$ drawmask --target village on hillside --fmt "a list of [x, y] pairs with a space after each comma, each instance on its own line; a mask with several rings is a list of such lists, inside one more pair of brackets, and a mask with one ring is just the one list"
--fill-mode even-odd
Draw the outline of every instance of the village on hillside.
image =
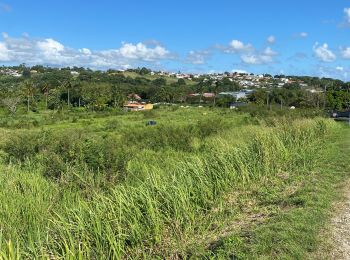
[[[345, 90], [349, 84], [336, 79], [301, 76], [293, 76], [232, 72], [201, 74], [179, 73], [160, 71], [155, 71], [145, 68], [118, 70], [111, 69], [103, 71], [74, 67], [59, 68], [55, 67], [35, 66], [30, 67], [23, 64], [17, 66], [1, 67], [0, 71], [3, 105], [11, 111], [22, 101], [26, 100], [27, 111], [35, 111], [39, 103], [47, 109], [60, 109], [65, 105], [73, 107], [83, 107], [94, 110], [103, 110], [107, 108], [122, 108], [128, 111], [135, 111], [150, 110], [159, 105], [172, 105], [177, 104], [181, 107], [186, 105], [226, 107], [233, 109], [253, 103], [259, 105], [275, 105], [289, 109], [302, 108], [325, 108], [329, 111], [343, 111], [349, 109], [348, 94]], [[46, 100], [44, 105], [42, 97]]]

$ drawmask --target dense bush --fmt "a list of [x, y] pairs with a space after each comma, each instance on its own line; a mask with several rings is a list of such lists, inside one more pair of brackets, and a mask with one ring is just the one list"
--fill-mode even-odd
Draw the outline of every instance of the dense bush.
[[46, 133], [41, 134], [37, 133], [25, 133], [25, 132], [18, 135], [13, 135], [9, 138], [6, 141], [2, 147], [7, 156], [7, 161], [18, 161], [23, 162], [27, 159], [30, 159], [35, 157], [43, 147], [43, 137]]

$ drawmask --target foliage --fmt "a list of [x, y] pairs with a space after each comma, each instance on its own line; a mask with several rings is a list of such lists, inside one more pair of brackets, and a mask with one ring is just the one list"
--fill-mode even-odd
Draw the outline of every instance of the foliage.
[[[302, 196], [311, 187], [302, 183], [309, 181], [321, 188], [320, 183], [314, 183], [315, 178], [321, 181], [324, 175], [313, 173], [319, 162], [320, 151], [325, 151], [333, 141], [328, 138], [341, 129], [336, 123], [310, 114], [308, 119], [287, 109], [281, 116], [269, 110], [255, 118], [247, 113], [225, 109], [194, 108], [160, 109], [149, 114], [127, 113], [112, 115], [107, 112], [69, 112], [52, 116], [38, 115], [36, 119], [41, 125], [27, 130], [2, 128], [0, 146], [2, 161], [0, 165], [0, 199], [2, 206], [0, 210], [1, 235], [0, 248], [1, 257], [20, 258], [134, 258], [227, 258], [233, 255], [244, 257], [254, 256], [262, 247], [264, 255], [284, 256], [289, 244], [302, 243], [291, 236], [283, 237], [283, 232], [276, 234], [287, 243], [277, 243], [267, 234], [299, 225], [290, 218], [291, 225], [284, 227], [278, 226], [279, 217], [288, 219], [288, 212], [282, 206], [304, 208], [308, 214], [314, 209], [306, 207], [310, 201]], [[150, 127], [145, 126], [148, 117], [157, 117], [157, 125]], [[261, 229], [256, 229], [253, 220], [255, 215]], [[248, 235], [240, 234], [233, 226], [246, 231]], [[303, 256], [301, 249], [292, 256]], [[79, 118], [78, 122], [72, 123], [71, 117]], [[311, 194], [319, 199], [320, 194], [316, 192]], [[323, 215], [317, 215], [319, 220], [323, 220]], [[299, 239], [305, 232], [301, 229]], [[325, 207], [316, 212], [325, 212]], [[249, 240], [249, 234], [255, 235]], [[308, 243], [314, 238], [307, 238]]]
[[[170, 76], [153, 75], [150, 70], [146, 68], [130, 69], [124, 72], [112, 70], [105, 71], [95, 71], [88, 69], [74, 67], [62, 69], [39, 66], [28, 67], [20, 66], [7, 67], [24, 73], [23, 77], [0, 76], [0, 99], [21, 99], [24, 104], [18, 104], [16, 108], [23, 107], [17, 113], [43, 110], [47, 109], [64, 111], [77, 107], [81, 107], [91, 111], [104, 111], [112, 108], [117, 109], [123, 106], [131, 93], [137, 93], [145, 102], [190, 103], [212, 104], [214, 106], [227, 106], [228, 102], [225, 97], [220, 97], [219, 93], [223, 91], [239, 91], [243, 89], [240, 81], [225, 77], [216, 80], [203, 76], [198, 78], [180, 79]], [[255, 91], [248, 96], [248, 101], [255, 104], [261, 105], [278, 104], [282, 106], [294, 106], [298, 108], [325, 108], [329, 110], [344, 110], [349, 109], [349, 83], [327, 78], [303, 77], [288, 76], [289, 82], [279, 89], [276, 81], [284, 75], [277, 75], [273, 78], [269, 77], [266, 82], [261, 83], [261, 88], [252, 87]], [[203, 94], [209, 92], [215, 94], [213, 98], [203, 98]], [[301, 82], [317, 92], [311, 92], [301, 86]], [[188, 96], [195, 93], [199, 94], [197, 98]], [[38, 71], [30, 76], [30, 69]], [[14, 112], [15, 106], [10, 106]]]

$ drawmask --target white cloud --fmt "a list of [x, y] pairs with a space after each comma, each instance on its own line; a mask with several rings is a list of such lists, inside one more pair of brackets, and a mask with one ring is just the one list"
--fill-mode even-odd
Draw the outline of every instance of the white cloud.
[[328, 44], [326, 43], [322, 44], [324, 45], [319, 45], [319, 43], [317, 43], [313, 46], [313, 50], [316, 57], [320, 60], [324, 62], [332, 62], [336, 60], [336, 56], [329, 48]]
[[337, 65], [336, 70], [340, 71], [344, 71], [344, 68], [340, 66], [338, 66]]
[[235, 73], [246, 74], [250, 74], [245, 70], [239, 69], [234, 69], [230, 72]]
[[249, 52], [254, 50], [253, 46], [250, 44], [245, 44], [242, 42], [238, 40], [232, 40], [230, 43], [228, 49], [227, 47], [227, 52], [239, 53], [244, 52]]
[[337, 68], [331, 67], [324, 67], [322, 66], [318, 68], [318, 72], [319, 76], [323, 77], [332, 78], [336, 78], [345, 81], [349, 81], [350, 79], [350, 70], [340, 66], [336, 67]]
[[9, 56], [9, 52], [7, 48], [4, 43], [0, 42], [0, 61], [8, 61], [10, 60]]
[[275, 36], [272, 35], [268, 37], [267, 40], [268, 43], [273, 44], [277, 41], [276, 40]]
[[195, 51], [191, 50], [187, 55], [185, 62], [198, 65], [205, 64], [207, 59], [211, 54], [211, 52], [207, 50], [199, 51]]
[[343, 49], [341, 52], [343, 58], [346, 59], [350, 59], [350, 47], [346, 47], [348, 48]]
[[345, 8], [343, 9], [344, 13], [343, 21], [339, 24], [339, 27], [350, 27], [350, 7]]
[[154, 60], [167, 58], [170, 52], [163, 47], [158, 45], [153, 48], [148, 48], [146, 45], [142, 43], [138, 43], [135, 45], [131, 43], [123, 43], [123, 46], [118, 50], [117, 51], [123, 58], [131, 59], [149, 61], [154, 61]]
[[263, 52], [263, 55], [268, 56], [277, 56], [278, 54], [278, 53], [272, 50], [271, 47], [267, 47]]
[[272, 63], [274, 62], [273, 58], [270, 56], [254, 54], [250, 55], [243, 55], [242, 54], [241, 59], [243, 62], [244, 63], [252, 65], [258, 65]]
[[45, 40], [37, 42], [37, 46], [39, 50], [39, 51], [47, 61], [49, 61], [53, 63], [58, 62], [58, 63], [63, 62], [68, 58], [69, 60], [69, 56], [67, 57], [64, 52], [65, 48], [64, 45], [52, 39], [45, 39]]
[[[242, 62], [242, 63], [250, 65], [256, 65], [267, 64], [275, 62], [274, 57], [278, 55], [278, 53], [274, 51], [271, 47], [268, 47], [261, 51], [256, 50], [253, 45], [249, 43], [247, 44], [243, 43], [242, 41], [236, 40], [232, 40], [229, 45], [230, 46], [224, 47], [219, 47], [221, 46], [217, 47], [222, 50], [226, 53], [230, 53], [237, 54], [239, 55]], [[271, 44], [275, 42], [275, 38], [274, 36], [271, 36], [266, 40]]]
[[242, 62], [246, 64], [255, 65], [267, 64], [275, 62], [274, 57], [278, 55], [278, 53], [272, 50], [271, 47], [267, 47], [260, 53], [255, 53], [243, 55], [241, 57]]
[[79, 52], [85, 55], [91, 55], [92, 53], [90, 49], [86, 48], [81, 48], [83, 49], [79, 49]]
[[94, 51], [87, 48], [76, 49], [67, 47], [61, 43], [51, 38], [43, 39], [35, 39], [25, 36], [18, 38], [12, 38], [3, 32], [3, 41], [0, 40], [0, 61], [17, 63], [40, 64], [62, 66], [83, 66], [97, 68], [106, 68], [113, 67], [124, 68], [129, 67], [133, 64], [137, 65], [146, 62], [154, 62], [166, 59], [173, 59], [172, 55], [167, 49], [160, 45], [149, 46], [143, 43], [131, 44], [133, 43], [122, 43], [121, 47], [117, 49], [113, 49], [98, 51]]
[[346, 23], [350, 25], [350, 8], [344, 8], [345, 17], [346, 21]]

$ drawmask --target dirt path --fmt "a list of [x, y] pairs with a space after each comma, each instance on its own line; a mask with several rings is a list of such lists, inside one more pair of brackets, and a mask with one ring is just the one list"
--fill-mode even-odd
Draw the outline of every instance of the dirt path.
[[333, 259], [350, 259], [350, 179], [344, 187], [344, 199], [340, 202], [335, 205], [336, 210], [334, 216], [331, 221], [331, 234], [332, 244], [334, 245], [334, 249], [331, 255]]
[[[342, 199], [334, 205], [334, 212], [330, 227], [331, 242], [333, 247], [331, 254], [332, 259], [350, 259], [350, 178], [342, 186]], [[347, 135], [343, 136], [343, 141], [340, 150], [339, 158], [343, 158], [341, 161], [343, 169], [346, 173], [350, 173], [350, 131], [347, 131]]]

